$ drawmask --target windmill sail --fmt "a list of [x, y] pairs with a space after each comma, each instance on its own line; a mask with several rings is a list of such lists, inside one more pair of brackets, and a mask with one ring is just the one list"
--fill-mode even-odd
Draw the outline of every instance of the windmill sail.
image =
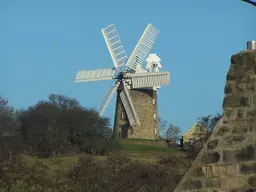
[[109, 103], [113, 97], [115, 93], [116, 92], [118, 87], [120, 84], [120, 82], [118, 82], [114, 85], [116, 86], [111, 86], [104, 95], [102, 100], [98, 108], [99, 115], [101, 116], [105, 110]]
[[131, 99], [129, 92], [126, 86], [127, 86], [123, 80], [123, 85], [124, 89], [123, 90], [120, 94], [121, 99], [127, 115], [129, 122], [131, 127], [136, 125], [140, 125], [140, 122]]
[[78, 71], [76, 77], [75, 82], [86, 82], [91, 81], [108, 80], [113, 79], [113, 77], [115, 70], [112, 68], [105, 68], [107, 69], [92, 70], [86, 71], [84, 70]]
[[127, 78], [128, 76], [130, 80], [131, 78], [131, 84], [132, 88], [138, 88], [151, 87], [155, 87], [159, 86], [168, 85], [170, 84], [170, 73], [168, 72], [151, 72], [149, 73], [132, 73], [127, 74]]
[[136, 70], [136, 66], [138, 65], [142, 65], [144, 61], [145, 61], [151, 50], [157, 36], [159, 32], [160, 31], [151, 24], [149, 24], [146, 28], [140, 39], [132, 53], [128, 60], [126, 64], [126, 70], [127, 72], [128, 68], [133, 69], [135, 72]]
[[124, 47], [122, 43], [118, 33], [114, 25], [112, 24], [106, 28], [102, 29], [102, 33], [104, 37], [106, 43], [111, 56], [114, 63], [115, 68], [120, 72], [121, 71], [119, 67], [122, 65], [124, 65], [128, 59], [128, 57], [124, 49]]

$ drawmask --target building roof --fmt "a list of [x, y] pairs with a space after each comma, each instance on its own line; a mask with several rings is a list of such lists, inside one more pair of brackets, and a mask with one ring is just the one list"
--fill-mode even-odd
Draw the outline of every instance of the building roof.
[[[202, 125], [201, 124], [197, 122], [198, 123], [196, 123], [184, 133], [183, 137], [185, 142], [187, 140], [190, 138], [195, 138], [195, 137], [194, 133], [199, 130], [197, 129], [202, 127]], [[206, 128], [204, 128], [205, 132], [207, 131]]]

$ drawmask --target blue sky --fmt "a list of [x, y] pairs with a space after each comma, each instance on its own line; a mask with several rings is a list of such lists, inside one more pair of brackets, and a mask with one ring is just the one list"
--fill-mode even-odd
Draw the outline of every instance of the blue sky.
[[[0, 0], [0, 64], [1, 68], [0, 85], [0, 94], [7, 98], [12, 105], [17, 108], [25, 108], [47, 98], [50, 93], [64, 94], [77, 99], [86, 107], [96, 107], [99, 103], [106, 90], [113, 82], [105, 81], [75, 84], [76, 71], [82, 69], [86, 70], [112, 67], [113, 64], [100, 30], [110, 24], [115, 24], [119, 32], [127, 53], [130, 54], [148, 23], [151, 23], [161, 31], [152, 51], [158, 54], [162, 60], [163, 69], [171, 72], [171, 84], [166, 87], [162, 87], [159, 94], [159, 117], [181, 127], [183, 133], [195, 123], [198, 117], [221, 111], [224, 94], [224, 89], [226, 74], [229, 68], [231, 55], [236, 53], [246, 48], [246, 41], [256, 39], [256, 8], [238, 0], [181, 0], [163, 0], [155, 1], [151, 0], [143, 1], [134, 0], [124, 1], [113, 0], [103, 1], [95, 0], [91, 1], [74, 0], [70, 1], [64, 0], [46, 0], [42, 1], [28, 0]], [[104, 115], [113, 119], [114, 115], [115, 99], [113, 99]]]

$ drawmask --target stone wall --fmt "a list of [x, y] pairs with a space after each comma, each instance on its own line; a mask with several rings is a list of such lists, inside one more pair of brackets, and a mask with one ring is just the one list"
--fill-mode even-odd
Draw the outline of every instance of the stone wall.
[[174, 192], [202, 191], [217, 192], [245, 192], [250, 190], [248, 189], [256, 189], [256, 88], [256, 50], [245, 50], [231, 57], [231, 65], [227, 75], [227, 80], [225, 88], [225, 96], [223, 104], [223, 118], [218, 122], [211, 135], [193, 163], [180, 182]]
[[[137, 126], [132, 128], [133, 132], [131, 133], [130, 131], [131, 129], [129, 125], [127, 117], [126, 116], [123, 120], [122, 116], [122, 112], [124, 112], [125, 111], [121, 101], [120, 94], [120, 89], [118, 92], [117, 97], [116, 110], [114, 127], [114, 131], [116, 135], [120, 135], [118, 134], [121, 133], [121, 127], [126, 127], [128, 130], [128, 138], [132, 138], [153, 139], [159, 139], [158, 113], [157, 110], [157, 95], [156, 91], [152, 90], [144, 89], [131, 89], [133, 90], [129, 90], [131, 97], [138, 116], [140, 120], [141, 126]], [[155, 104], [153, 103], [153, 99], [155, 99]], [[157, 132], [155, 135], [155, 127]], [[154, 117], [154, 113], [156, 114], [155, 119]]]

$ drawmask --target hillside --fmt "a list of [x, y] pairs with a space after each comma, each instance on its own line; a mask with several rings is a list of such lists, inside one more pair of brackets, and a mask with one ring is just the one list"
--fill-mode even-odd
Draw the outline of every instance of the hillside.
[[[4, 179], [13, 181], [10, 189], [21, 191], [30, 191], [34, 190], [43, 191], [86, 191], [90, 192], [103, 191], [126, 191], [163, 191], [174, 189], [178, 182], [189, 166], [191, 162], [186, 156], [186, 154], [177, 150], [162, 146], [136, 144], [130, 143], [126, 141], [121, 144], [123, 149], [105, 156], [95, 156], [83, 153], [72, 154], [61, 154], [57, 157], [41, 158], [33, 157], [29, 155], [20, 155], [8, 160], [4, 166], [12, 171]], [[18, 179], [17, 175], [22, 176]], [[19, 172], [15, 173], [18, 168]], [[107, 185], [108, 181], [111, 185]], [[5, 182], [6, 188], [8, 187]], [[14, 180], [16, 174], [16, 180]], [[23, 185], [20, 183], [26, 183]]]

